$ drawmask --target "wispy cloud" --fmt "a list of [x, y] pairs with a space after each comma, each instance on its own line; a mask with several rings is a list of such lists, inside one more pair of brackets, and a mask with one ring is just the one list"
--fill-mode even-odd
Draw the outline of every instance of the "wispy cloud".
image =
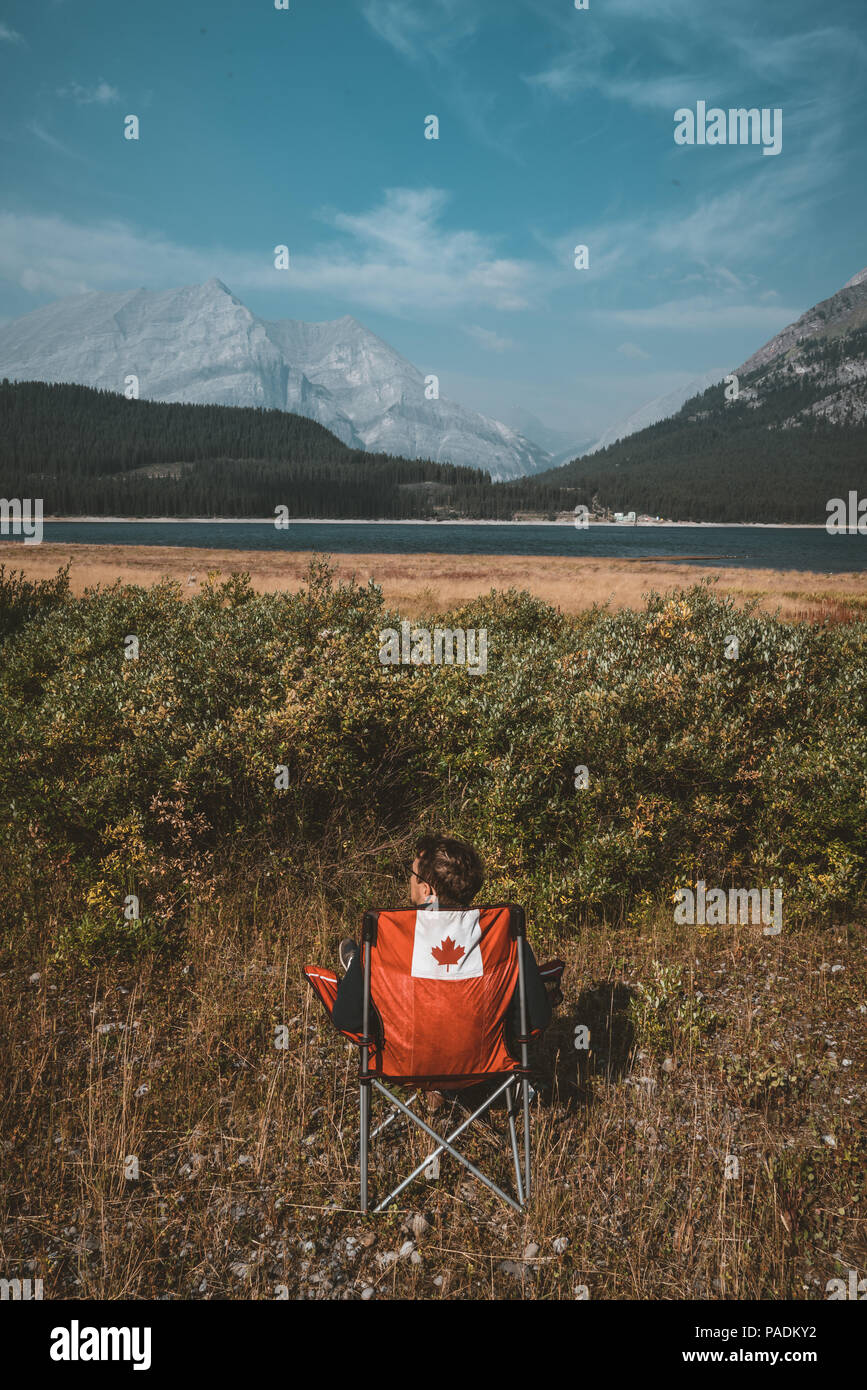
[[48, 147], [67, 158], [83, 158], [78, 152], [48, 131], [38, 122], [34, 120], [25, 124], [25, 129]]
[[114, 219], [82, 225], [62, 216], [25, 215], [7, 212], [0, 215], [0, 276], [35, 294], [61, 297], [93, 290], [126, 289], [138, 283], [161, 287], [200, 278], [205, 279], [214, 272], [201, 254], [177, 247], [158, 237], [149, 237]]
[[441, 94], [441, 105], [433, 108], [439, 116], [447, 109], [479, 143], [510, 160], [519, 162], [511, 133], [518, 121], [511, 102], [504, 102], [491, 84], [494, 74], [490, 64], [485, 64], [485, 82], [480, 82], [478, 68], [469, 77], [467, 51], [482, 27], [484, 12], [477, 0], [419, 0], [411, 5], [405, 0], [365, 0], [362, 13], [374, 32], [405, 60], [423, 71]]
[[582, 241], [590, 247], [589, 281], [616, 278], [624, 287], [639, 283], [653, 294], [653, 281], [719, 295], [726, 304], [734, 298], [751, 301], [762, 292], [761, 268], [771, 270], [779, 254], [810, 236], [826, 190], [846, 171], [838, 110], [823, 98], [817, 98], [795, 113], [784, 130], [792, 150], [772, 173], [766, 166], [771, 161], [751, 160], [752, 148], [708, 152], [713, 159], [691, 161], [692, 150], [685, 151], [684, 168], [696, 168], [696, 190], [690, 193], [683, 187], [668, 204], [634, 215], [598, 217], [591, 223], [575, 224], [556, 238], [538, 238], [558, 265], [570, 266], [572, 246]]
[[[853, 61], [862, 65], [867, 55], [867, 45], [855, 30], [829, 25], [792, 34], [773, 33], [763, 37], [761, 42], [747, 38], [739, 31], [730, 32], [728, 38], [732, 48], [742, 62], [758, 74], [777, 80], [788, 81], [803, 74], [813, 75], [822, 70], [823, 62], [836, 63]], [[839, 74], [839, 67], [829, 69], [829, 79], [833, 81], [835, 72]]]
[[363, 15], [374, 31], [403, 57], [415, 61], [429, 56], [442, 63], [454, 47], [474, 35], [479, 26], [479, 18], [469, 0], [426, 0], [414, 6], [407, 5], [406, 0], [367, 0], [362, 9]]
[[515, 349], [516, 345], [512, 339], [499, 335], [495, 332], [476, 325], [464, 327], [463, 331], [483, 348], [496, 353], [501, 353]]
[[394, 313], [423, 308], [431, 311], [462, 306], [485, 305], [506, 311], [526, 308], [538, 272], [530, 262], [499, 256], [492, 239], [470, 229], [447, 229], [442, 222], [449, 195], [441, 189], [429, 188], [420, 190], [388, 189], [381, 205], [362, 214], [337, 213], [332, 218], [335, 228], [351, 235], [354, 246], [339, 246], [325, 255], [321, 251], [298, 262], [300, 287], [324, 289], [358, 298]]
[[22, 35], [4, 23], [0, 21], [0, 41], [3, 41], [18, 44], [24, 44], [25, 41]]
[[606, 0], [606, 14], [627, 19], [632, 23], [638, 20], [655, 25], [660, 25], [666, 20], [675, 22], [680, 26], [686, 23], [702, 28], [707, 22], [707, 11], [695, 5], [695, 0], [654, 0], [652, 7], [647, 6], [646, 0]]
[[86, 87], [74, 82], [65, 87], [57, 89], [57, 96], [71, 98], [78, 104], [84, 105], [91, 104], [106, 104], [120, 100], [120, 95], [117, 89], [102, 79], [95, 86]]
[[[548, 14], [531, 0], [526, 1], [551, 29], [555, 54], [547, 65], [524, 76], [524, 82], [554, 98], [569, 100], [584, 91], [594, 91], [614, 102], [625, 102], [639, 109], [673, 109], [700, 96], [725, 106], [732, 92], [732, 105], [757, 104], [743, 89], [747, 81], [792, 85], [802, 78], [822, 82], [829, 92], [838, 92], [841, 79], [862, 83], [867, 44], [853, 29], [829, 24], [784, 34], [777, 23], [764, 26], [752, 0], [732, 0], [723, 8], [713, 9], [688, 0], [606, 0], [606, 33], [582, 23], [564, 23], [562, 13]], [[619, 35], [627, 23], [632, 35], [637, 24], [642, 26], [642, 45], [624, 65]], [[788, 24], [797, 25], [797, 16], [788, 17]]]
[[696, 73], [679, 72], [668, 75], [648, 77], [615, 77], [601, 71], [595, 71], [586, 62], [584, 54], [558, 60], [549, 68], [524, 79], [530, 85], [544, 88], [549, 94], [560, 97], [571, 96], [582, 90], [593, 90], [601, 93], [608, 99], [615, 102], [624, 102], [637, 108], [656, 110], [674, 110], [682, 103], [694, 100], [694, 93], [715, 90], [716, 79]]
[[696, 296], [684, 299], [672, 300], [649, 307], [599, 311], [594, 314], [595, 319], [647, 330], [694, 331], [719, 331], [730, 328], [754, 331], [756, 335], [771, 336], [800, 315], [801, 310], [777, 305], [756, 305], [744, 303], [726, 303], [713, 296]]
[[[187, 246], [117, 219], [80, 224], [65, 218], [6, 213], [0, 219], [0, 276], [38, 295], [64, 296], [88, 289], [125, 290], [140, 284], [156, 290], [202, 281], [216, 274], [236, 291], [329, 295], [337, 304], [401, 317], [412, 315], [430, 320], [447, 314], [542, 309], [556, 298], [559, 303], [585, 274], [617, 286], [610, 309], [587, 303], [581, 310], [591, 321], [628, 335], [625, 342], [614, 336], [620, 356], [639, 362], [649, 355], [640, 340], [662, 329], [687, 335], [733, 329], [759, 341], [798, 317], [805, 305], [786, 306], [764, 294], [757, 274], [728, 270], [727, 260], [738, 266], [745, 224], [768, 233], [786, 220], [781, 209], [762, 205], [760, 188], [723, 194], [709, 212], [698, 203], [689, 215], [608, 223], [587, 235], [594, 272], [571, 270], [572, 238], [562, 238], [562, 257], [545, 253], [535, 260], [501, 257], [493, 239], [475, 230], [446, 225], [447, 193], [438, 189], [388, 189], [378, 206], [359, 212], [333, 211], [322, 216], [332, 233], [310, 249], [292, 247], [289, 275], [275, 271], [268, 253], [213, 247]], [[518, 348], [515, 340], [471, 321], [464, 333], [486, 351], [499, 354]], [[39, 138], [59, 145], [49, 133], [37, 127]], [[773, 241], [766, 247], [769, 260], [775, 254]]]
[[545, 271], [531, 262], [499, 257], [490, 239], [470, 229], [448, 230], [441, 223], [447, 196], [442, 190], [392, 189], [379, 206], [362, 213], [333, 212], [326, 217], [335, 235], [307, 252], [290, 247], [291, 269], [288, 274], [275, 271], [268, 256], [258, 252], [184, 246], [116, 220], [79, 224], [60, 217], [24, 216], [7, 212], [0, 219], [0, 275], [35, 292], [63, 295], [80, 292], [82, 288], [119, 289], [140, 283], [158, 289], [206, 280], [216, 274], [238, 293], [244, 289], [327, 293], [342, 302], [396, 315], [423, 313], [429, 316], [476, 309], [519, 310], [541, 294]]

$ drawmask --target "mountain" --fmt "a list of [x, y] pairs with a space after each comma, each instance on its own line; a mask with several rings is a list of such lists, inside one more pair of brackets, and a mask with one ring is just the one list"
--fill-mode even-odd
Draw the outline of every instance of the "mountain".
[[728, 400], [721, 382], [690, 398], [673, 414], [561, 467], [527, 479], [530, 489], [574, 489], [603, 509], [641, 512], [680, 520], [825, 523], [827, 499], [867, 490], [867, 269], [766, 343], [738, 369], [738, 399]]
[[119, 293], [89, 292], [52, 303], [0, 327], [0, 376], [16, 381], [66, 382], [123, 392], [127, 376], [138, 376], [140, 398], [156, 401], [275, 408], [300, 414], [323, 424], [349, 447], [486, 469], [495, 480], [517, 478], [550, 466], [552, 456], [515, 430], [445, 399], [426, 400], [424, 374], [352, 317], [315, 325], [288, 319], [269, 321], [255, 316], [218, 278], [204, 283], [155, 293], [142, 289]]
[[514, 406], [504, 413], [505, 423], [525, 437], [536, 442], [551, 455], [554, 466], [568, 461], [585, 452], [594, 441], [595, 435], [576, 444], [573, 435], [565, 431], [554, 429], [546, 425], [535, 415], [520, 406]]
[[754, 407], [761, 409], [763, 399], [795, 382], [800, 383], [811, 398], [783, 423], [783, 428], [796, 428], [809, 419], [823, 419], [832, 424], [857, 424], [867, 422], [867, 355], [862, 348], [857, 351], [850, 336], [867, 327], [867, 271], [867, 267], [852, 277], [837, 293], [808, 310], [794, 323], [785, 328], [749, 358], [737, 371], [738, 377], [750, 376]]
[[651, 425], [676, 413], [685, 402], [722, 380], [728, 370], [723, 368], [710, 371], [665, 395], [650, 400], [619, 422], [605, 431], [586, 452], [594, 453]]
[[[801, 361], [802, 350], [821, 341], [830, 342], [835, 338], [867, 324], [867, 271], [866, 267], [850, 279], [836, 294], [812, 308], [763, 346], [736, 371], [739, 378], [756, 372], [775, 363], [783, 375], [801, 375], [809, 371], [815, 381], [820, 379], [823, 369], [817, 361], [808, 370]], [[555, 467], [580, 457], [598, 452], [676, 414], [684, 404], [722, 381], [729, 372], [728, 367], [712, 369], [665, 395], [652, 399], [607, 429], [595, 441], [587, 440], [572, 445], [565, 434], [549, 429], [527, 412], [516, 406], [507, 416], [508, 424], [535, 440], [552, 455]], [[825, 374], [825, 385], [836, 389], [809, 407], [812, 413], [838, 423], [850, 407], [858, 411], [858, 392], [851, 389], [862, 380], [863, 362], [849, 360], [840, 367], [838, 374]]]

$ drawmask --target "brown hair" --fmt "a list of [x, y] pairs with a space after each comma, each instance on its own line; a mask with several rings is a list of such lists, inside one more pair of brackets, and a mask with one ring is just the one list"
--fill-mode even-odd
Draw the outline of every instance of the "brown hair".
[[443, 906], [467, 906], [484, 883], [484, 869], [480, 856], [470, 845], [458, 839], [442, 835], [429, 835], [421, 838], [416, 845], [416, 854], [419, 861], [418, 878], [431, 886]]

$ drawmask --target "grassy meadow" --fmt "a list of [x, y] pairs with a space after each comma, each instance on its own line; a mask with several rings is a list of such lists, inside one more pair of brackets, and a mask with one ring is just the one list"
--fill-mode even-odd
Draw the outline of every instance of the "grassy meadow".
[[[516, 586], [438, 610], [430, 593], [399, 613], [375, 584], [353, 581], [314, 559], [296, 592], [257, 592], [244, 574], [204, 576], [193, 594], [172, 580], [71, 591], [67, 574], [41, 578], [0, 571], [0, 834], [0, 1072], [0, 1263], [7, 1277], [42, 1277], [49, 1298], [824, 1299], [828, 1279], [867, 1269], [864, 1223], [867, 819], [867, 625], [854, 608], [823, 622], [788, 622], [702, 584], [647, 596], [640, 606], [565, 612]], [[483, 900], [523, 903], [536, 956], [566, 959], [562, 1004], [534, 1055], [534, 1195], [518, 1217], [446, 1158], [438, 1181], [417, 1181], [384, 1217], [358, 1215], [356, 1051], [333, 1031], [300, 974], [305, 963], [335, 964], [338, 939], [356, 932], [365, 907], [403, 904], [416, 834], [442, 826], [475, 842], [487, 863]], [[378, 635], [409, 611], [417, 622], [488, 631], [487, 675], [452, 666], [382, 666]], [[710, 886], [783, 889], [784, 927], [676, 924], [674, 894], [702, 878]], [[425, 1153], [422, 1136], [395, 1122], [374, 1145], [373, 1190], [383, 1191]], [[469, 1156], [511, 1189], [502, 1111], [465, 1146]], [[575, 1050], [576, 1025], [590, 1028], [590, 1050]]]
[[[715, 592], [741, 606], [754, 601], [761, 611], [798, 621], [849, 621], [867, 613], [867, 575], [859, 571], [830, 574], [711, 565], [677, 560], [504, 555], [495, 557], [480, 555], [356, 553], [335, 555], [331, 561], [336, 578], [345, 582], [375, 580], [387, 604], [414, 618], [432, 609], [444, 610], [471, 602], [492, 588], [524, 590], [570, 616], [598, 607], [643, 609], [647, 592], [670, 593], [711, 579]], [[148, 587], [166, 578], [177, 580], [187, 598], [197, 594], [211, 571], [246, 572], [256, 593], [295, 593], [304, 587], [308, 567], [316, 557], [312, 552], [197, 549], [192, 547], [43, 542], [37, 547], [7, 540], [2, 553], [10, 566], [21, 569], [30, 580], [50, 579], [60, 567], [68, 565], [70, 591], [78, 596], [91, 588], [117, 583]]]

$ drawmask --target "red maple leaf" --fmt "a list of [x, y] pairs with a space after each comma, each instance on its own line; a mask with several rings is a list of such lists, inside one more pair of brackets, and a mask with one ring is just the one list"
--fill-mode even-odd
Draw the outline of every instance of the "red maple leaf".
[[463, 947], [456, 944], [449, 935], [441, 943], [439, 947], [431, 947], [431, 953], [440, 965], [445, 965], [447, 972], [452, 963], [457, 963], [465, 953]]

